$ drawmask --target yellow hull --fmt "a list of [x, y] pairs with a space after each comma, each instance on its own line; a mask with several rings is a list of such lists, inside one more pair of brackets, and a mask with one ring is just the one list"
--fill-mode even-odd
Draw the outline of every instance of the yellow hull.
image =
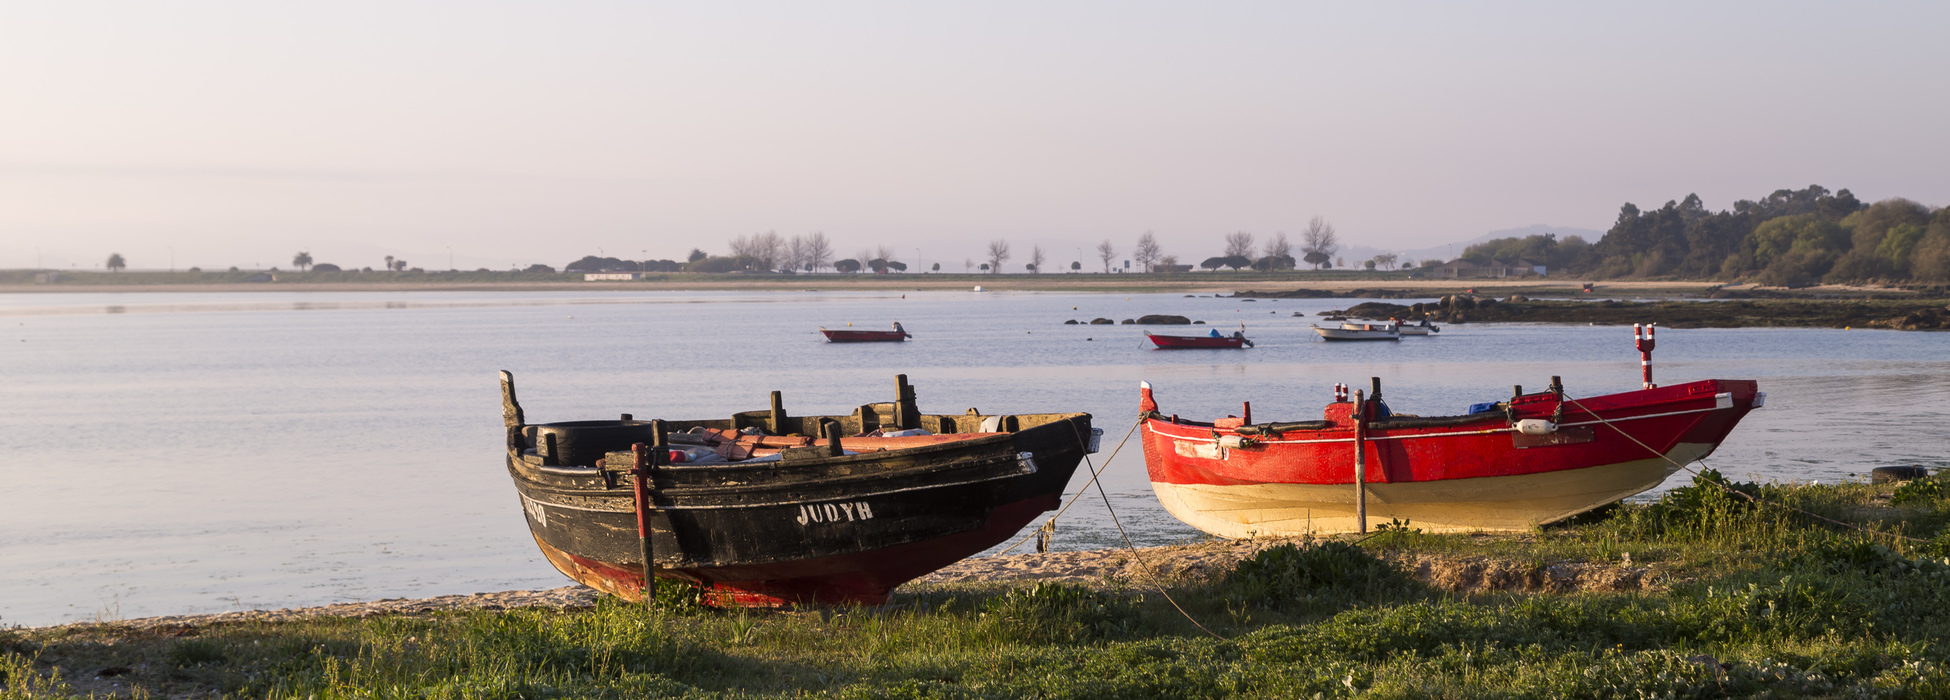
[[[1523, 531], [1611, 503], [1658, 486], [1679, 467], [1713, 451], [1715, 444], [1680, 443], [1663, 458], [1644, 459], [1558, 472], [1422, 482], [1368, 484], [1366, 488], [1367, 529], [1396, 520], [1407, 521], [1411, 527], [1431, 532]], [[1205, 532], [1230, 539], [1357, 532], [1355, 487], [1349, 484], [1323, 485], [1280, 483], [1241, 485], [1181, 485], [1152, 482], [1160, 502], [1175, 517]]]

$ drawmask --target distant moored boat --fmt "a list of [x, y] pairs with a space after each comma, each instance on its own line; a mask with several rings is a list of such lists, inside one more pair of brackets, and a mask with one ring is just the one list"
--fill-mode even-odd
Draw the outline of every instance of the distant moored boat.
[[1373, 322], [1347, 322], [1338, 327], [1311, 326], [1314, 331], [1327, 341], [1376, 340], [1399, 340], [1401, 336], [1399, 324], [1392, 322], [1385, 323]]
[[1218, 349], [1239, 348], [1252, 346], [1252, 341], [1244, 337], [1242, 332], [1236, 332], [1230, 336], [1184, 336], [1151, 334], [1147, 332], [1146, 336], [1160, 349], [1195, 349], [1199, 348]]
[[830, 342], [901, 342], [911, 337], [897, 321], [891, 331], [878, 331], [847, 329], [827, 329], [823, 327], [819, 329]]

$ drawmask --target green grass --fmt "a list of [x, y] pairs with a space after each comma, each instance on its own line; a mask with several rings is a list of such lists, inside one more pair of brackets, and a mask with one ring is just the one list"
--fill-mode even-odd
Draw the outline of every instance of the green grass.
[[[1525, 697], [1941, 697], [1950, 694], [1950, 511], [1939, 484], [1904, 487], [1892, 506], [1890, 486], [1725, 485], [1800, 511], [1761, 506], [1700, 480], [1652, 504], [1621, 506], [1571, 524], [1513, 537], [1428, 534], [1402, 522], [1357, 543], [1335, 540], [1268, 549], [1229, 572], [1157, 591], [1139, 585], [917, 586], [886, 608], [719, 612], [671, 602], [653, 609], [611, 602], [583, 612], [524, 610], [147, 629], [113, 625], [0, 631], [0, 698], [38, 698], [133, 688], [155, 697], [216, 694], [256, 698], [834, 697], [838, 698]], [[1618, 563], [1624, 556], [1665, 571], [1665, 585], [1632, 592], [1511, 593], [1446, 591], [1413, 578], [1395, 562], [1416, 556], [1489, 558], [1541, 566], [1565, 562]], [[1211, 632], [1178, 613], [1173, 601]], [[1920, 538], [1911, 542], [1863, 530]]]

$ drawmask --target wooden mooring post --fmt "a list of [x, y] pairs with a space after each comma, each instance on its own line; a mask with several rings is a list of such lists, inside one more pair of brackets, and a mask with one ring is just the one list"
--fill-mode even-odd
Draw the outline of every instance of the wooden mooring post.
[[1352, 414], [1355, 422], [1355, 454], [1354, 481], [1356, 489], [1355, 511], [1358, 532], [1365, 534], [1367, 529], [1365, 474], [1365, 429], [1367, 404], [1362, 390], [1353, 391], [1354, 405]]
[[649, 492], [653, 481], [654, 468], [668, 458], [668, 434], [664, 420], [651, 420], [652, 432], [652, 443], [647, 447], [642, 443], [633, 443], [634, 460], [633, 471], [634, 503], [639, 534], [639, 551], [642, 561], [643, 588], [642, 593], [645, 606], [655, 607], [658, 584], [655, 575], [653, 532], [650, 514], [653, 509]]

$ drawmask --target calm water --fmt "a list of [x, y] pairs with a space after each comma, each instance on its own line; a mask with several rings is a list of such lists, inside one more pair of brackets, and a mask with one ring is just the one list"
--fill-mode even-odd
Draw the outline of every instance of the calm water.
[[[1323, 344], [1305, 329], [1314, 312], [1353, 303], [1348, 300], [1242, 301], [1170, 295], [910, 293], [392, 293], [103, 294], [0, 295], [0, 470], [0, 626], [563, 586], [530, 540], [502, 462], [497, 369], [514, 371], [531, 422], [615, 416], [702, 418], [761, 408], [770, 390], [782, 390], [793, 414], [836, 413], [892, 397], [892, 374], [907, 373], [929, 412], [1089, 411], [1106, 433], [1099, 466], [1134, 423], [1137, 381], [1151, 380], [1164, 410], [1196, 418], [1233, 413], [1248, 399], [1257, 419], [1316, 417], [1336, 381], [1358, 386], [1379, 375], [1397, 411], [1442, 415], [1507, 396], [1513, 383], [1541, 389], [1555, 373], [1578, 396], [1636, 388], [1639, 371], [1628, 328], [1473, 324], [1395, 343]], [[1712, 377], [1761, 379], [1769, 407], [1750, 416], [1708, 463], [1739, 478], [1834, 481], [1891, 463], [1945, 466], [1950, 427], [1950, 335], [1873, 330], [1662, 330], [1655, 362], [1662, 383]], [[1140, 545], [1199, 537], [1154, 505], [1135, 441], [1105, 467], [1110, 503]], [[1177, 312], [1230, 331], [1243, 322], [1259, 346], [1245, 351], [1156, 351], [1145, 348], [1138, 326], [1062, 326], [1064, 319], [1127, 318]], [[1058, 548], [1092, 548], [1120, 542], [1102, 500], [1091, 494], [1059, 521]], [[884, 327], [899, 320], [917, 337], [905, 344], [830, 345], [815, 332], [818, 326]]]

